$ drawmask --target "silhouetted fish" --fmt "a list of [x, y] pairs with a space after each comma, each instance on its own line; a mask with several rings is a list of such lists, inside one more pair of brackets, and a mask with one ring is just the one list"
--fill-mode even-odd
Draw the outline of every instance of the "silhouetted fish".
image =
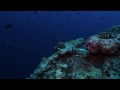
[[8, 46], [9, 49], [13, 49], [13, 47], [12, 46]]
[[93, 32], [93, 30], [90, 30], [90, 32]]
[[23, 31], [22, 27], [20, 30], [21, 31]]
[[0, 45], [0, 48], [5, 48], [5, 45]]
[[39, 12], [35, 11], [32, 13], [36, 14]]
[[5, 27], [5, 29], [9, 29], [14, 25], [10, 24], [7, 24]]
[[66, 40], [64, 38], [60, 41], [65, 42], [66, 42]]
[[15, 62], [15, 59], [10, 60], [13, 62]]
[[50, 41], [53, 43], [56, 41], [54, 40]]

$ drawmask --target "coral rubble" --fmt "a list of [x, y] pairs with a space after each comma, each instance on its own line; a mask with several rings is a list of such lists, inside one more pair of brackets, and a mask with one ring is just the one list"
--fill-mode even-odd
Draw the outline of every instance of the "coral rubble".
[[58, 45], [54, 47], [55, 53], [49, 57], [48, 58], [44, 57], [38, 66], [35, 70], [30, 76], [31, 77], [27, 77], [27, 79], [120, 79], [120, 26], [114, 26], [97, 35], [94, 35], [89, 38], [85, 41], [84, 42], [83, 38], [79, 38], [75, 40], [72, 40], [68, 42], [62, 42], [58, 43]]

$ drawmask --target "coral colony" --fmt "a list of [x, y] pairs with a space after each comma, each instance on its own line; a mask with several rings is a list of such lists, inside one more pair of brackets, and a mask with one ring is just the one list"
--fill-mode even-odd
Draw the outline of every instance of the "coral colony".
[[29, 75], [31, 76], [26, 78], [27, 79], [120, 79], [120, 26], [111, 26], [113, 27], [109, 28], [105, 31], [97, 35], [94, 35], [90, 37], [85, 41], [84, 42], [83, 38], [79, 38], [75, 40], [72, 40], [68, 42], [62, 42], [58, 43], [58, 45], [54, 47], [55, 53], [49, 57], [48, 58], [44, 57], [41, 62], [35, 70], [33, 74]]

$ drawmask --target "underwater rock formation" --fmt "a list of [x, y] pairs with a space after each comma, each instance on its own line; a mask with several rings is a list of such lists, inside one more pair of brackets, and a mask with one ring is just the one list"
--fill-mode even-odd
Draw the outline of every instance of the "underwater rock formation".
[[[44, 57], [43, 56], [42, 60], [38, 66], [32, 74], [28, 77], [25, 79], [120, 79], [120, 46], [119, 42], [120, 36], [120, 26], [113, 26], [113, 27], [98, 35], [94, 35], [89, 38], [88, 40], [84, 41], [83, 38], [79, 38], [75, 40], [72, 40], [68, 42], [62, 42], [58, 43], [58, 45], [54, 47], [55, 53], [49, 57], [48, 58]], [[94, 53], [96, 54], [93, 54]]]

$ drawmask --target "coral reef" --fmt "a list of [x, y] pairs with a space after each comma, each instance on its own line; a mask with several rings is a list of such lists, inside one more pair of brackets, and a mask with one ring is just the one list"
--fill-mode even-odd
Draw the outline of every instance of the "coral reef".
[[85, 41], [84, 42], [83, 38], [79, 38], [75, 40], [72, 40], [68, 42], [62, 42], [58, 43], [58, 45], [54, 47], [55, 53], [49, 57], [48, 58], [44, 57], [43, 56], [42, 60], [38, 66], [32, 74], [28, 77], [25, 79], [120, 79], [120, 43], [120, 26], [114, 26], [103, 32], [98, 35], [94, 35], [89, 38]]
[[116, 56], [109, 58], [107, 58], [103, 65], [103, 68], [102, 69], [104, 70], [105, 76], [104, 78], [109, 79], [120, 79], [120, 58], [118, 57], [114, 57]]

